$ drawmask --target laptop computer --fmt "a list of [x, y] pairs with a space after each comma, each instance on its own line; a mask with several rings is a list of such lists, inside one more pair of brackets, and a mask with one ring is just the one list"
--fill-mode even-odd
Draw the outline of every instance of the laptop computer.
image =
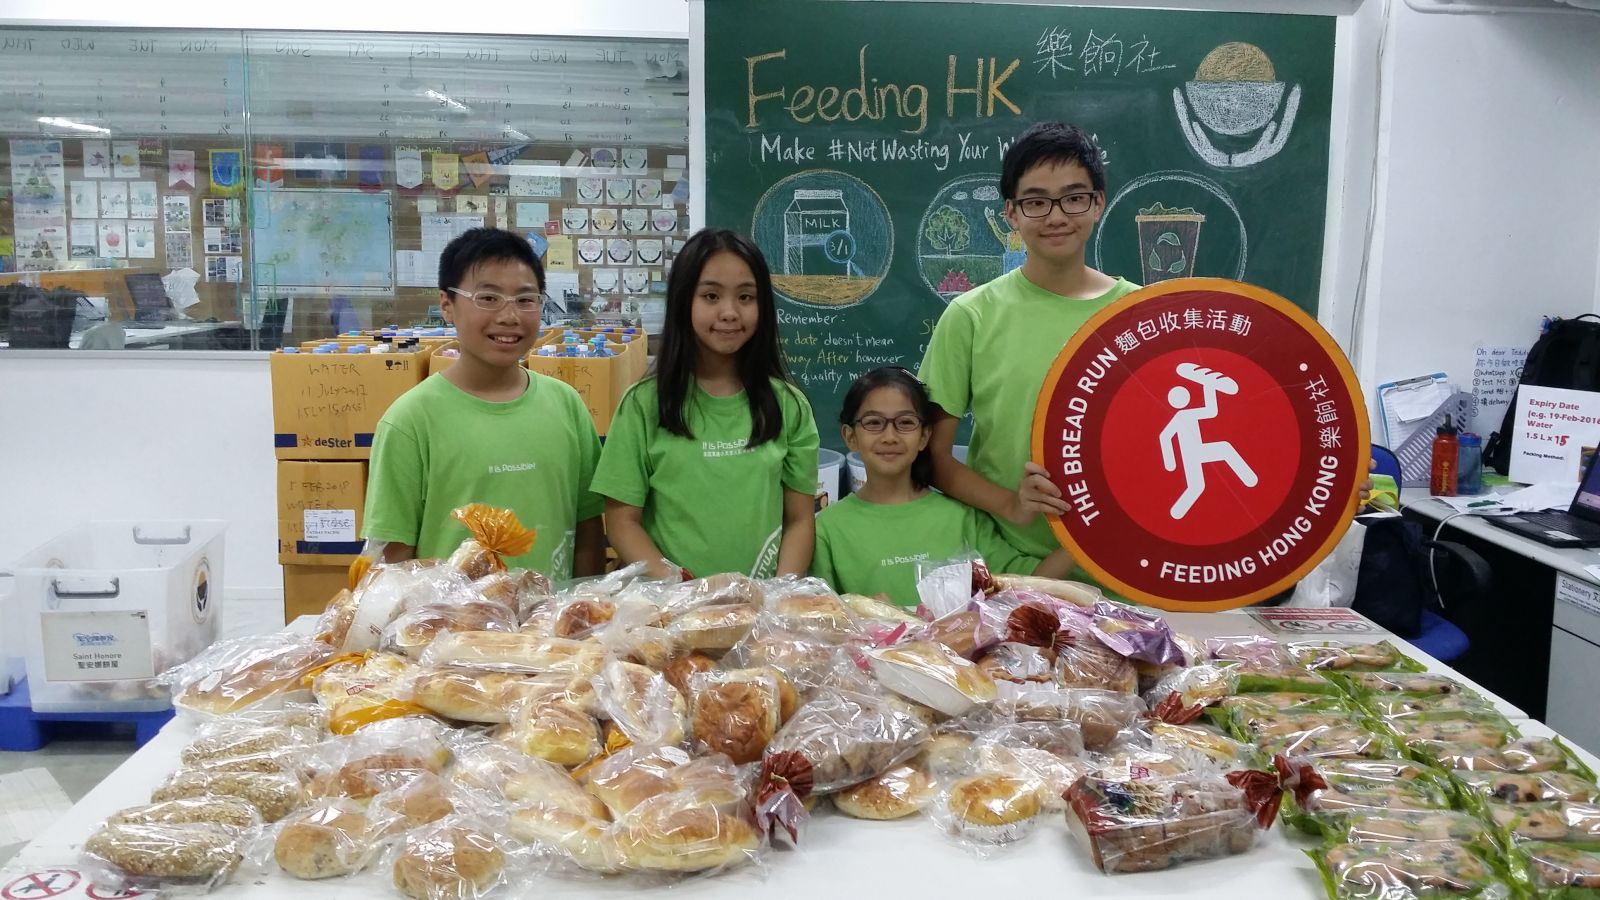
[[151, 273], [135, 273], [126, 276], [126, 283], [135, 306], [135, 317], [132, 323], [127, 323], [133, 326], [162, 327], [172, 319], [173, 308], [160, 275]]
[[1596, 465], [1596, 460], [1600, 460], [1600, 454], [1596, 454], [1587, 467], [1582, 481], [1567, 512], [1551, 511], [1522, 513], [1503, 517], [1491, 517], [1487, 520], [1497, 526], [1541, 543], [1557, 547], [1600, 547], [1600, 465]]

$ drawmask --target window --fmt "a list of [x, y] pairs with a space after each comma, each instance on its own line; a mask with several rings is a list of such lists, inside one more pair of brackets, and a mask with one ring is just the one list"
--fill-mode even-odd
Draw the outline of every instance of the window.
[[0, 335], [13, 347], [270, 349], [368, 326], [425, 324], [437, 315], [437, 256], [444, 243], [466, 228], [488, 224], [525, 234], [547, 261], [551, 318], [656, 325], [663, 305], [665, 271], [687, 232], [688, 89], [685, 45], [680, 41], [276, 32], [53, 29], [0, 31]]

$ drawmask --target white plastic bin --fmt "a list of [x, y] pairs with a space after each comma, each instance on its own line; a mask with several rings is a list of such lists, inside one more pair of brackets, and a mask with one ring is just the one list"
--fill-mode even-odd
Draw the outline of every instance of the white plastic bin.
[[188, 521], [100, 521], [77, 526], [24, 557], [15, 566], [14, 606], [22, 620], [27, 674], [33, 709], [43, 712], [152, 711], [170, 707], [168, 692], [151, 682], [152, 677], [196, 655], [216, 639], [220, 630], [225, 522], [220, 520]]
[[815, 511], [819, 512], [827, 506], [837, 502], [841, 498], [840, 487], [841, 474], [845, 461], [844, 454], [822, 447], [818, 452], [818, 480], [815, 498]]

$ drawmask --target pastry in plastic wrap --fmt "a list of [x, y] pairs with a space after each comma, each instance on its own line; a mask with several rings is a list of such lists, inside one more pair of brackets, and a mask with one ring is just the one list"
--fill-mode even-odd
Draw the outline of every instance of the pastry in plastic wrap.
[[676, 744], [684, 740], [687, 708], [683, 695], [660, 674], [646, 667], [614, 659], [605, 665], [596, 681], [597, 698], [602, 710], [633, 743], [641, 745]]
[[474, 672], [463, 670], [442, 669], [419, 673], [413, 685], [413, 702], [436, 715], [459, 721], [501, 725], [507, 721], [514, 706], [543, 692], [530, 676], [501, 672]]
[[1452, 842], [1464, 844], [1482, 843], [1493, 850], [1493, 842], [1488, 840], [1482, 821], [1468, 813], [1446, 810], [1412, 811], [1392, 810], [1348, 817], [1341, 838], [1345, 843], [1356, 845], [1375, 845], [1420, 842]]
[[448, 559], [445, 564], [460, 571], [473, 581], [506, 570], [504, 558], [521, 556], [531, 552], [535, 539], [534, 531], [524, 528], [512, 510], [495, 508], [479, 503], [474, 503], [452, 511], [451, 516], [467, 528], [471, 535]]
[[915, 641], [870, 652], [868, 656], [873, 673], [884, 686], [913, 701], [930, 707], [946, 715], [960, 715], [975, 705], [996, 699], [997, 692], [993, 681], [973, 664], [934, 641]]
[[915, 717], [896, 708], [883, 697], [836, 690], [820, 692], [801, 707], [767, 746], [767, 755], [795, 751], [812, 766], [814, 791], [825, 794], [874, 778], [916, 755], [931, 735], [927, 726]]
[[781, 627], [794, 632], [812, 635], [832, 643], [838, 643], [863, 635], [843, 601], [818, 579], [807, 579], [802, 583], [792, 586], [771, 604], [771, 609]]
[[1012, 642], [1002, 642], [984, 653], [977, 662], [979, 670], [996, 682], [1004, 681], [1020, 684], [1049, 684], [1054, 682], [1054, 659], [1045, 649], [1027, 644]]
[[343, 648], [354, 621], [358, 606], [358, 601], [351, 589], [344, 589], [332, 598], [320, 616], [315, 633], [316, 639], [336, 648]]
[[1169, 777], [1111, 781], [1087, 777], [1074, 786], [1069, 795], [1068, 824], [1075, 835], [1091, 850], [1096, 867], [1107, 874], [1161, 870], [1189, 861], [1244, 853], [1250, 849], [1261, 826], [1243, 791], [1219, 776], [1191, 773]]
[[1551, 896], [1561, 891], [1571, 896], [1581, 896], [1600, 889], [1600, 853], [1569, 845], [1537, 842], [1520, 846], [1521, 853], [1528, 861], [1534, 889], [1542, 896]]
[[180, 761], [186, 765], [198, 765], [218, 760], [262, 754], [291, 754], [303, 749], [317, 739], [315, 732], [308, 728], [264, 726], [248, 722], [235, 722], [226, 718], [209, 724], [180, 752]]
[[936, 785], [927, 771], [912, 762], [898, 766], [876, 777], [838, 792], [832, 796], [835, 809], [854, 818], [876, 820], [889, 820], [903, 818], [920, 812], [936, 795]]
[[1592, 848], [1600, 848], [1600, 804], [1558, 802], [1510, 804], [1496, 802], [1488, 804], [1488, 810], [1495, 823], [1519, 840], [1560, 842], [1582, 845]]
[[583, 778], [586, 790], [603, 803], [613, 818], [619, 818], [647, 800], [665, 794], [694, 789], [704, 802], [723, 804], [736, 803], [745, 797], [745, 791], [731, 761], [719, 756], [695, 759], [679, 747], [648, 748], [633, 746], [616, 753], [585, 772]]
[[994, 710], [1018, 721], [1072, 721], [1080, 727], [1086, 750], [1103, 751], [1146, 710], [1137, 696], [1125, 693], [1094, 689], [1062, 689], [1043, 687], [1030, 687], [994, 703]]
[[548, 599], [552, 592], [552, 587], [548, 578], [540, 572], [524, 569], [514, 569], [496, 573], [474, 580], [471, 585], [471, 590], [478, 598], [506, 609], [514, 620], [520, 621], [533, 608]]
[[1091, 607], [1104, 600], [1104, 592], [1096, 586], [1080, 582], [1024, 575], [998, 574], [992, 576], [992, 588], [995, 593], [1018, 592], [1042, 594], [1078, 607]]
[[512, 810], [509, 819], [510, 834], [518, 840], [540, 848], [552, 848], [560, 852], [582, 869], [601, 874], [610, 874], [620, 870], [621, 864], [609, 821], [577, 813], [556, 805], [541, 803]]
[[744, 575], [737, 573], [722, 573], [684, 582], [669, 590], [662, 606], [662, 615], [669, 620], [675, 619], [692, 610], [707, 606], [744, 605], [758, 610], [765, 604], [765, 592], [759, 583]]
[[154, 889], [169, 885], [191, 885], [209, 888], [225, 880], [242, 860], [244, 838], [240, 830], [213, 824], [106, 824], [89, 836], [83, 847], [85, 870], [96, 884], [111, 889]]
[[426, 774], [436, 774], [442, 767], [418, 754], [403, 752], [388, 752], [359, 757], [346, 762], [333, 772], [313, 779], [310, 789], [312, 795], [326, 797], [342, 797], [358, 800], [368, 800], [380, 793], [400, 788]]
[[562, 767], [524, 754], [514, 748], [489, 740], [480, 739], [458, 747], [455, 760], [444, 776], [452, 782], [474, 793], [505, 800], [513, 805], [541, 802], [555, 804], [575, 812], [596, 817], [607, 817], [606, 808], [598, 799], [591, 795]]
[[840, 645], [833, 645], [810, 636], [795, 633], [758, 621], [758, 626], [723, 658], [723, 664], [748, 668], [768, 665], [782, 674], [801, 690], [811, 690], [827, 682], [832, 672], [841, 661], [854, 665]]
[[1332, 900], [1444, 900], [1448, 898], [1480, 898], [1494, 900], [1512, 896], [1511, 889], [1485, 861], [1467, 845], [1450, 842], [1418, 842], [1383, 846], [1339, 845], [1329, 847], [1316, 857]]
[[680, 655], [670, 660], [661, 670], [663, 675], [672, 686], [686, 696], [690, 694], [690, 680], [694, 675], [712, 671], [717, 668], [717, 661], [704, 654], [696, 652]]
[[1294, 661], [1307, 668], [1337, 671], [1407, 672], [1423, 671], [1422, 667], [1388, 641], [1370, 643], [1304, 642], [1290, 645], [1289, 650]]
[[1221, 703], [1237, 692], [1238, 676], [1232, 667], [1212, 665], [1199, 665], [1177, 670], [1164, 676], [1144, 694], [1147, 705], [1153, 708], [1173, 694], [1178, 695], [1178, 702], [1185, 707], [1198, 705], [1203, 707]]
[[1422, 693], [1388, 692], [1365, 698], [1364, 704], [1382, 719], [1398, 721], [1411, 718], [1457, 715], [1463, 717], [1474, 717], [1494, 712], [1494, 707], [1489, 701], [1475, 692], [1464, 690], [1459, 692], [1444, 694], [1430, 692]]
[[149, 825], [172, 825], [205, 824], [241, 829], [253, 828], [261, 824], [261, 816], [255, 806], [240, 798], [224, 795], [206, 795], [197, 797], [164, 801], [122, 810], [109, 818], [106, 824]]
[[150, 801], [154, 802], [219, 795], [232, 796], [246, 801], [256, 808], [265, 822], [276, 822], [305, 802], [306, 794], [298, 778], [287, 775], [249, 772], [211, 772], [196, 770], [185, 770], [174, 774], [152, 793]]
[[461, 789], [441, 775], [426, 773], [392, 790], [381, 793], [374, 797], [368, 807], [369, 816], [376, 831], [385, 836], [404, 832], [439, 820], [458, 811], [464, 797]]
[[732, 648], [749, 633], [756, 623], [758, 612], [756, 608], [742, 604], [701, 606], [685, 613], [670, 624], [667, 630], [681, 645], [691, 650], [720, 654]]
[[1227, 771], [1251, 767], [1259, 755], [1251, 746], [1231, 739], [1214, 730], [1201, 725], [1181, 725], [1158, 721], [1149, 724], [1152, 747], [1182, 757], [1188, 753], [1195, 768], [1211, 766]]
[[510, 722], [496, 732], [496, 738], [531, 756], [562, 766], [580, 765], [595, 756], [601, 749], [598, 725], [591, 717], [568, 706], [547, 698], [536, 698], [518, 705], [510, 717]]
[[1449, 676], [1430, 673], [1374, 672], [1359, 672], [1343, 676], [1356, 688], [1367, 691], [1386, 692], [1453, 694], [1470, 690], [1459, 681]]
[[1515, 736], [1515, 728], [1496, 712], [1474, 718], [1453, 718], [1417, 717], [1391, 721], [1391, 727], [1399, 734], [1402, 741], [1408, 748], [1423, 749], [1431, 745], [1470, 745], [1488, 748], [1502, 747]]
[[985, 773], [964, 778], [952, 783], [938, 800], [936, 820], [952, 836], [980, 845], [1009, 844], [1024, 837], [1032, 830], [1036, 818], [1043, 809], [1043, 787], [1033, 779], [1016, 775]]
[[379, 649], [403, 655], [414, 660], [419, 659], [428, 646], [441, 634], [448, 632], [498, 631], [507, 633], [519, 631], [519, 625], [515, 612], [498, 603], [475, 600], [454, 603], [434, 603], [406, 610], [387, 625], [379, 642]]
[[738, 765], [759, 761], [765, 749], [780, 727], [782, 711], [778, 679], [771, 671], [753, 669], [712, 672], [694, 675], [690, 680], [691, 713], [690, 724], [694, 749], [701, 754], [724, 754]]
[[499, 671], [532, 674], [550, 673], [591, 676], [598, 671], [603, 660], [603, 652], [597, 644], [525, 633], [466, 632], [444, 634], [435, 640], [423, 654], [422, 663], [427, 666]]
[[561, 604], [553, 626], [553, 634], [558, 638], [581, 639], [589, 636], [612, 620], [617, 611], [616, 605], [612, 600], [602, 597], [576, 597]]
[[377, 847], [367, 815], [360, 807], [346, 801], [320, 804], [296, 813], [283, 822], [275, 838], [273, 856], [279, 867], [296, 879], [313, 880], [351, 875], [359, 871], [369, 863]]
[[1056, 681], [1064, 687], [1099, 689], [1131, 694], [1138, 693], [1138, 672], [1132, 662], [1113, 651], [1088, 632], [1063, 630], [1056, 641]]
[[505, 854], [490, 831], [469, 821], [451, 818], [434, 824], [408, 835], [393, 864], [393, 884], [401, 893], [416, 900], [471, 900], [482, 896], [502, 881], [506, 861]]
[[336, 663], [315, 677], [312, 683], [313, 694], [328, 713], [328, 728], [333, 734], [346, 735], [376, 722], [408, 716], [429, 714], [427, 710], [413, 702], [413, 686], [418, 669], [404, 657], [387, 653], [376, 653], [362, 660], [344, 660]]
[[619, 819], [613, 829], [616, 850], [622, 866], [628, 869], [649, 872], [700, 872], [725, 868], [754, 858], [761, 845], [760, 836], [752, 822], [727, 805], [708, 803], [692, 789], [657, 796], [644, 801]]
[[318, 667], [332, 661], [336, 652], [331, 646], [302, 635], [278, 632], [272, 634], [219, 641], [187, 663], [169, 670], [160, 677], [174, 689], [174, 704], [180, 711], [208, 716], [226, 715], [269, 701], [281, 703], [302, 693], [305, 676]]
[[870, 622], [883, 623], [889, 626], [905, 625], [912, 628], [924, 626], [926, 622], [913, 614], [911, 610], [898, 607], [886, 601], [857, 594], [840, 594], [841, 601], [858, 618]]
[[1595, 801], [1600, 793], [1593, 781], [1580, 775], [1564, 772], [1522, 773], [1505, 773], [1465, 771], [1454, 773], [1454, 777], [1472, 792], [1486, 798], [1504, 803], [1535, 803], [1545, 801], [1562, 801], [1586, 803]]

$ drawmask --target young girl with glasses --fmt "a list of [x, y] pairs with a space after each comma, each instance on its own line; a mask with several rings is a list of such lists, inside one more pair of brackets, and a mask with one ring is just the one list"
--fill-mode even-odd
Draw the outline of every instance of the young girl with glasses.
[[923, 384], [902, 367], [873, 368], [855, 380], [844, 399], [840, 417], [842, 438], [851, 450], [860, 454], [867, 473], [866, 483], [853, 494], [823, 510], [817, 517], [816, 547], [811, 571], [842, 592], [884, 597], [899, 606], [917, 606], [916, 571], [918, 561], [937, 562], [970, 550], [983, 557], [992, 572], [1065, 578], [1073, 568], [1067, 553], [1059, 550], [1042, 560], [1019, 553], [1002, 539], [990, 516], [930, 489], [934, 466], [928, 447], [936, 411]]
[[690, 237], [676, 257], [668, 280], [666, 317], [654, 375], [628, 390], [614, 418], [591, 489], [605, 497], [608, 538], [624, 563], [645, 561], [657, 576], [670, 577], [680, 567], [699, 577], [734, 571], [759, 578], [805, 573], [812, 559], [818, 436], [809, 401], [789, 379], [779, 341], [771, 274], [758, 247], [732, 231], [705, 229]]

